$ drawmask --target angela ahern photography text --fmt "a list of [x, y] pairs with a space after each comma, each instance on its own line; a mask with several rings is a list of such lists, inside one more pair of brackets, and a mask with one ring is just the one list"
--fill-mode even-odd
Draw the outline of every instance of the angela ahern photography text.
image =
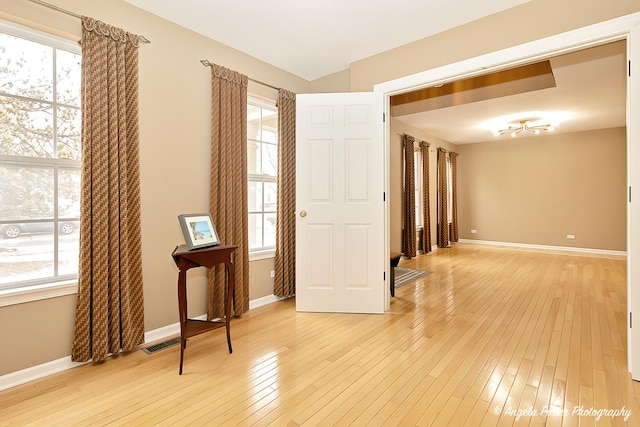
[[510, 407], [504, 408], [500, 407], [496, 407], [494, 413], [498, 415], [514, 416], [516, 421], [523, 417], [535, 417], [542, 416], [546, 417], [553, 416], [566, 416], [593, 417], [597, 423], [602, 418], [622, 418], [626, 422], [632, 414], [632, 411], [628, 409], [624, 406], [618, 409], [613, 409], [607, 408], [599, 409], [591, 407], [589, 408], [582, 406], [576, 406], [571, 409], [561, 408], [550, 406], [545, 406], [539, 410], [535, 408], [514, 408]]

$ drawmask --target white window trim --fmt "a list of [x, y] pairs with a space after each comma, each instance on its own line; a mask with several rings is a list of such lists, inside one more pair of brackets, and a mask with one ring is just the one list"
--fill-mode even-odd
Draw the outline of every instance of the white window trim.
[[255, 261], [267, 259], [275, 258], [275, 249], [269, 249], [267, 250], [258, 250], [251, 252], [249, 252], [249, 261]]
[[52, 283], [12, 289], [0, 291], [0, 307], [26, 303], [46, 299], [63, 296], [76, 294], [78, 289], [78, 284], [76, 279]]
[[74, 41], [51, 34], [46, 33], [42, 31], [34, 29], [15, 23], [4, 20], [0, 20], [0, 31], [11, 35], [47, 45], [76, 54], [81, 54], [81, 48], [78, 43], [78, 41]]
[[[77, 294], [78, 286], [77, 278], [72, 280], [60, 281], [20, 288], [16, 288], [5, 290], [0, 290], [0, 307], [26, 303], [51, 298]], [[81, 54], [81, 49], [77, 42], [25, 26], [4, 20], [0, 20], [0, 32], [54, 47], [55, 48], [77, 54]]]

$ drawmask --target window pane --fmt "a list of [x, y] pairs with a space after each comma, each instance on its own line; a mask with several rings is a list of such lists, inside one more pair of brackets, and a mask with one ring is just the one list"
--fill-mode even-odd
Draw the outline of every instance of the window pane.
[[53, 100], [53, 48], [37, 43], [5, 34], [0, 34], [0, 81], [0, 92], [51, 101]]
[[247, 139], [261, 140], [260, 139], [261, 108], [251, 105], [247, 105]]
[[275, 247], [276, 239], [276, 214], [264, 214], [264, 247]]
[[262, 211], [262, 204], [263, 182], [249, 181], [248, 184], [248, 211], [251, 212]]
[[52, 168], [6, 165], [0, 165], [0, 222], [13, 220], [53, 218], [54, 172]]
[[273, 143], [277, 143], [277, 132], [274, 130], [270, 130], [267, 128], [263, 128], [262, 135], [263, 133], [262, 140], [262, 141], [267, 142]]
[[262, 140], [266, 142], [277, 143], [277, 135], [278, 121], [277, 112], [263, 109], [262, 134]]
[[81, 110], [77, 108], [57, 107], [57, 157], [66, 159], [79, 160], [81, 153]]
[[262, 232], [262, 214], [249, 214], [248, 222], [249, 234], [248, 236], [249, 240], [249, 249], [258, 248], [263, 247]]
[[53, 157], [53, 108], [46, 104], [34, 101], [28, 101], [0, 95], [0, 154], [49, 158]]
[[60, 221], [58, 226], [59, 232], [59, 244], [58, 275], [77, 275], [79, 258], [79, 221]]
[[61, 168], [58, 173], [58, 214], [59, 218], [80, 218], [80, 170], [74, 169], [63, 169]]
[[248, 140], [247, 159], [248, 174], [261, 174], [261, 145], [259, 142]]
[[277, 197], [276, 199], [277, 184], [274, 182], [264, 182], [264, 211], [269, 212], [269, 211], [274, 212], [276, 211], [276, 207]]
[[57, 102], [76, 106], [80, 107], [80, 85], [78, 84], [81, 80], [81, 56], [76, 54], [60, 50], [57, 50], [56, 65], [56, 88]]
[[8, 224], [0, 225], [0, 231], [3, 236], [13, 236], [10, 238], [6, 237], [2, 242], [2, 246], [7, 250], [0, 251], [0, 289], [7, 288], [6, 284], [49, 277], [54, 275], [53, 238], [53, 222], [42, 222], [40, 223]]
[[263, 154], [262, 171], [263, 175], [276, 176], [277, 166], [277, 146], [272, 144], [262, 144], [263, 148], [262, 152]]

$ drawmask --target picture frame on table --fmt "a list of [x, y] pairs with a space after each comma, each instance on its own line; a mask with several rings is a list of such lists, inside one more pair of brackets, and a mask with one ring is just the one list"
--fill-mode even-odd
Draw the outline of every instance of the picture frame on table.
[[200, 214], [182, 214], [178, 216], [178, 218], [184, 237], [186, 245], [189, 250], [197, 249], [212, 246], [219, 245], [220, 241], [210, 214], [206, 213], [202, 213]]

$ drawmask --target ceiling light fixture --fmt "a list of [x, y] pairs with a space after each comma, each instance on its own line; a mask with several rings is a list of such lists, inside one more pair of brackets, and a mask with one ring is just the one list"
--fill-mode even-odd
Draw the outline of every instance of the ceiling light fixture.
[[531, 132], [535, 134], [540, 134], [541, 131], [552, 131], [553, 127], [551, 124], [531, 125], [529, 120], [521, 120], [518, 125], [509, 125], [508, 128], [498, 130], [493, 133], [497, 136], [500, 136], [505, 134], [509, 134], [513, 137], [515, 137], [520, 133], [524, 131], [527, 132]]

